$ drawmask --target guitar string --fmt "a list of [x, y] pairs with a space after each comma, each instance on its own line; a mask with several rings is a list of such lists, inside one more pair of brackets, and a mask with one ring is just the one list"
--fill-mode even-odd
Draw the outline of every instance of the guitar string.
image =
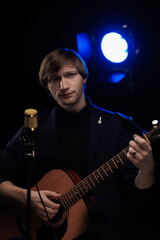
[[[98, 184], [103, 180], [104, 172], [105, 171], [101, 168], [104, 167], [105, 169], [106, 165], [109, 171], [109, 165], [111, 169], [109, 173], [110, 174], [112, 173], [112, 169], [114, 171], [120, 167], [115, 164], [115, 160], [117, 160], [118, 165], [119, 163], [124, 164], [122, 160], [126, 160], [126, 153], [128, 148], [126, 148], [116, 156], [114, 157], [99, 168], [93, 172], [93, 173], [83, 180], [76, 185], [75, 186], [75, 187], [68, 192], [63, 195], [62, 203], [64, 203], [65, 207], [69, 208], [68, 207], [70, 206], [85, 195], [87, 192], [91, 190]], [[86, 188], [84, 183], [87, 183], [89, 187], [89, 190]], [[98, 177], [100, 176], [102, 178], [100, 182], [99, 181]], [[120, 158], [119, 161], [117, 156], [121, 157]], [[92, 182], [93, 187], [90, 186]], [[78, 196], [77, 197], [77, 192], [80, 195]], [[95, 183], [95, 179], [96, 179], [97, 183]], [[106, 173], [105, 176], [106, 178]], [[98, 172], [98, 175], [97, 174]], [[93, 184], [94, 183], [96, 184]]]
[[[108, 170], [110, 170], [109, 173], [109, 174], [112, 173], [112, 169], [113, 171], [119, 168], [120, 167], [115, 164], [123, 164], [125, 163], [123, 162], [126, 158], [126, 152], [124, 153], [124, 150], [119, 155], [121, 154], [120, 159], [121, 157], [121, 161], [117, 156], [114, 157], [103, 165], [96, 170], [90, 175], [88, 177], [80, 182], [78, 187], [83, 188], [83, 184], [85, 179], [88, 183], [88, 179], [90, 183], [91, 182], [94, 182], [91, 180], [96, 179], [100, 176], [102, 179], [100, 180], [104, 180], [103, 178], [105, 171], [104, 172], [103, 168], [106, 168], [107, 165]], [[117, 160], [116, 163], [115, 162], [115, 160]], [[109, 168], [110, 165], [111, 170]], [[99, 183], [99, 181], [96, 182]], [[127, 150], [127, 148], [125, 149], [126, 150]], [[105, 176], [107, 175], [106, 173]], [[125, 154], [125, 156], [123, 155]], [[98, 172], [98, 176], [97, 174]], [[93, 186], [93, 183], [92, 184]]]
[[[36, 179], [35, 169], [34, 167], [32, 172], [35, 185], [40, 199], [45, 213], [48, 221], [49, 223], [50, 220], [47, 210], [41, 195], [38, 185]], [[52, 240], [54, 238], [56, 240], [58, 240], [58, 238], [55, 230], [53, 226], [50, 226], [50, 227], [52, 234], [52, 238], [51, 236]]]
[[[95, 187], [104, 180], [104, 177], [109, 177], [109, 175], [113, 172], [118, 169], [120, 164], [124, 164], [124, 162], [126, 159], [126, 154], [128, 150], [129, 147], [127, 147], [114, 157], [107, 162], [92, 173], [87, 177], [77, 184], [69, 191], [67, 193], [63, 194], [63, 199], [65, 203], [66, 207], [69, 207], [78, 200], [83, 197], [87, 193]], [[86, 182], [89, 187], [89, 189], [85, 186]], [[106, 175], [105, 171], [107, 171], [107, 173]], [[76, 195], [78, 194], [79, 196]], [[106, 169], [107, 166], [107, 170]], [[109, 169], [109, 173], [108, 171]], [[96, 183], [95, 181], [96, 179]], [[91, 185], [92, 183], [92, 187]], [[67, 203], [66, 201], [67, 199]]]
[[[95, 187], [105, 179], [105, 178], [110, 176], [110, 174], [119, 168], [119, 163], [124, 164], [124, 160], [126, 160], [126, 156], [125, 159], [123, 155], [122, 156], [121, 154], [120, 159], [112, 158], [113, 162], [109, 163], [111, 164], [109, 166], [108, 163], [101, 168], [99, 169], [90, 176], [84, 181], [82, 182], [72, 190], [72, 197], [73, 201], [71, 201], [70, 205], [71, 205], [78, 200], [83, 197], [87, 193]], [[78, 195], [77, 197], [77, 193], [78, 191]]]
[[[84, 196], [85, 194], [86, 193], [91, 190], [98, 184], [103, 180], [104, 171], [101, 166], [100, 168], [99, 168], [95, 171], [89, 176], [85, 179], [86, 181], [83, 180], [76, 185], [74, 185], [76, 186], [64, 195], [67, 195], [67, 198], [71, 198], [69, 197], [72, 196], [71, 201], [70, 203], [69, 201], [69, 206], [71, 205], [78, 200]], [[110, 161], [110, 167], [111, 169], [109, 173], [112, 173], [112, 169], [114, 171], [120, 167], [115, 164], [115, 160], [119, 161], [116, 163], [120, 164], [118, 163], [124, 164], [122, 160], [123, 157], [125, 161], [126, 160], [126, 156], [127, 148], [123, 150], [119, 155], [121, 154], [121, 160], [117, 158], [118, 155], [116, 156], [106, 163], [107, 167], [108, 167]], [[87, 183], [88, 184], [90, 189], [88, 191], [88, 188], [84, 187], [86, 185], [83, 183]], [[93, 183], [95, 179], [97, 183], [92, 187], [91, 186], [91, 182], [93, 186]], [[99, 174], [102, 179], [99, 183]], [[77, 197], [77, 192], [80, 195], [78, 196]], [[84, 194], [84, 190], [86, 191]], [[105, 163], [103, 166], [104, 167]], [[106, 178], [106, 173], [105, 176]], [[98, 172], [98, 176], [97, 174]], [[93, 178], [94, 180], [92, 180]], [[74, 200], [73, 198], [74, 196]]]

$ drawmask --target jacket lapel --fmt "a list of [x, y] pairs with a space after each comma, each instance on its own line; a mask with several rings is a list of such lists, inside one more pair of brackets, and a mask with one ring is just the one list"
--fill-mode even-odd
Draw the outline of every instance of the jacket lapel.
[[89, 135], [88, 152], [88, 156], [89, 164], [88, 169], [89, 167], [89, 172], [92, 172], [94, 169], [96, 165], [96, 152], [100, 138], [101, 134], [99, 133], [102, 131], [103, 119], [101, 112], [99, 111], [97, 107], [92, 104], [91, 112], [90, 117], [90, 122]]

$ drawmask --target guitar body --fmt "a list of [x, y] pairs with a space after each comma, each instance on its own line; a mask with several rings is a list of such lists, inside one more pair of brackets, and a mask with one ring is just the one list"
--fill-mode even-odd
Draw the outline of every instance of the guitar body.
[[[52, 234], [51, 227], [53, 226], [55, 230], [59, 240], [70, 240], [80, 236], [87, 230], [89, 224], [89, 220], [88, 209], [83, 199], [80, 199], [68, 209], [62, 209], [56, 216], [50, 224], [45, 225], [35, 216], [31, 216], [31, 234], [32, 240], [40, 240], [49, 239], [49, 235]], [[78, 174], [74, 172], [70, 171], [57, 170], [53, 170], [48, 173], [40, 180], [38, 184], [39, 190], [48, 190], [57, 192], [63, 194], [70, 190], [75, 184], [81, 180]], [[22, 225], [25, 224], [26, 226], [26, 213], [23, 211], [18, 212], [15, 207], [5, 204], [1, 203], [0, 208], [0, 238], [4, 240], [8, 240], [17, 237], [17, 239], [22, 236], [19, 230], [17, 222], [17, 216], [21, 216], [22, 220]], [[31, 189], [36, 191], [36, 186]]]

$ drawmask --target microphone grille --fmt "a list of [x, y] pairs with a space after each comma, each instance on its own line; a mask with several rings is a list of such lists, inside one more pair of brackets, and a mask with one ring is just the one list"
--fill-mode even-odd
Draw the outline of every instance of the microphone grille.
[[33, 130], [38, 127], [38, 123], [37, 114], [38, 113], [36, 109], [26, 109], [24, 113], [25, 117], [25, 127], [27, 128], [31, 128], [29, 129]]

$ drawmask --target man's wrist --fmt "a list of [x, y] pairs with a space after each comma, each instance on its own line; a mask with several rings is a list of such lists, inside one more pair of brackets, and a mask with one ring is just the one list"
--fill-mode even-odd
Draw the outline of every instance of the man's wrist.
[[139, 170], [137, 175], [135, 179], [135, 184], [137, 188], [142, 189], [147, 189], [151, 187], [155, 182], [155, 177], [154, 170], [150, 171], [147, 171]]

